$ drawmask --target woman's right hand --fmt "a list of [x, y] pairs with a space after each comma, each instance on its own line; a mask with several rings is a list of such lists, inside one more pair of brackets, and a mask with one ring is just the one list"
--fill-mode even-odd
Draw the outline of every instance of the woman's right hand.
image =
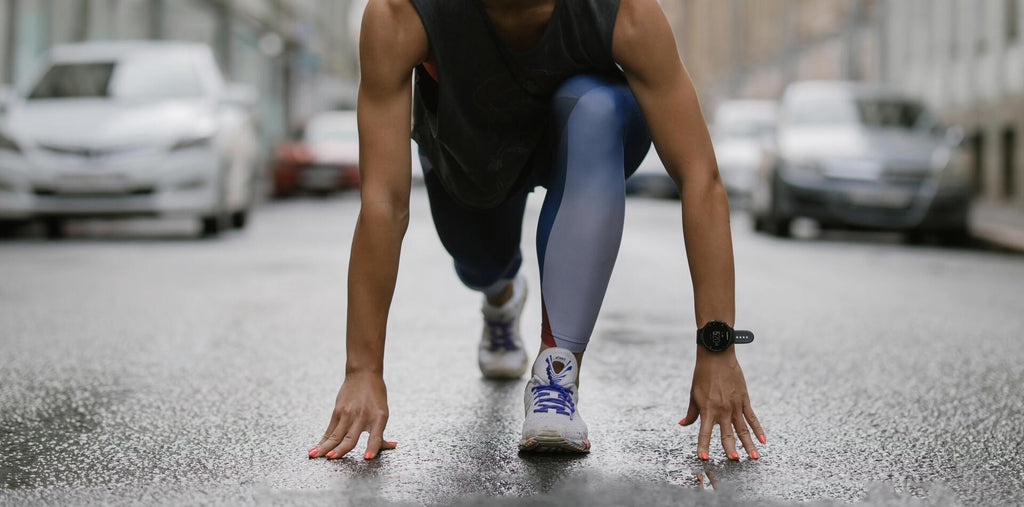
[[369, 438], [364, 456], [367, 460], [375, 458], [381, 449], [395, 449], [397, 442], [383, 440], [383, 434], [388, 418], [386, 386], [380, 373], [347, 373], [336, 399], [336, 404], [326, 431], [319, 443], [308, 451], [309, 458], [325, 457], [329, 459], [336, 459], [342, 457], [354, 448], [363, 432], [369, 432]]

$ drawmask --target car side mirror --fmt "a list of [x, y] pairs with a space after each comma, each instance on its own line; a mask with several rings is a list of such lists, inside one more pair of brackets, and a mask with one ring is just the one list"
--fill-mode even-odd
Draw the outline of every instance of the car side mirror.
[[258, 95], [255, 89], [248, 85], [241, 83], [228, 83], [222, 92], [221, 97], [221, 104], [230, 106], [248, 110], [257, 104]]

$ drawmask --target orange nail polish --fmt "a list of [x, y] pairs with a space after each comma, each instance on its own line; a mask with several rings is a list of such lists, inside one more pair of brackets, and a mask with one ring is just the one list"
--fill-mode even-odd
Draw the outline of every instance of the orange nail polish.
[[316, 446], [308, 450], [308, 455], [311, 457], [313, 457], [317, 455], [318, 454], [318, 450]]
[[751, 457], [754, 459], [759, 459], [759, 453], [755, 450], [754, 449], [751, 453]]
[[333, 450], [329, 452], [326, 455], [327, 458], [330, 458], [334, 457], [335, 453], [335, 451]]
[[730, 454], [730, 458], [734, 460], [738, 460], [739, 459], [739, 455], [735, 452]]
[[758, 437], [759, 441], [763, 444], [766, 444], [766, 437], [763, 435], [758, 435]]
[[368, 460], [373, 458], [373, 454], [371, 452], [367, 451], [364, 455], [364, 459]]
[[704, 460], [708, 460], [708, 454], [705, 452], [700, 452], [699, 455], [700, 459]]
[[387, 443], [392, 446], [397, 446], [398, 442], [396, 441], [388, 441]]

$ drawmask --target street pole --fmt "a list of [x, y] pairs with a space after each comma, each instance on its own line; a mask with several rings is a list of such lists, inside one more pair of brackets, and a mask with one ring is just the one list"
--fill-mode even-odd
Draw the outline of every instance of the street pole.
[[79, 0], [78, 7], [78, 13], [73, 40], [77, 42], [83, 42], [88, 39], [91, 9], [91, 0]]
[[232, 30], [233, 6], [233, 0], [222, 0], [215, 5], [217, 20], [216, 51], [224, 73], [230, 80], [233, 76], [233, 52], [232, 48], [233, 36]]
[[149, 0], [149, 37], [152, 39], [162, 39], [164, 35], [163, 25], [164, 17], [164, 0]]
[[8, 0], [7, 2], [5, 43], [4, 54], [2, 83], [13, 84], [14, 61], [16, 56], [17, 30], [18, 26], [17, 19], [19, 11], [19, 0]]
[[863, 0], [853, 0], [853, 6], [852, 10], [848, 15], [844, 37], [845, 41], [845, 51], [844, 79], [854, 81], [862, 78], [859, 67], [860, 53], [860, 42], [859, 33], [865, 9]]
[[747, 0], [729, 0], [731, 32], [729, 51], [730, 61], [730, 95], [737, 98], [742, 92], [742, 83], [745, 77], [744, 70], [745, 64], [744, 60], [746, 47], [746, 40], [745, 33], [747, 24], [745, 8]]

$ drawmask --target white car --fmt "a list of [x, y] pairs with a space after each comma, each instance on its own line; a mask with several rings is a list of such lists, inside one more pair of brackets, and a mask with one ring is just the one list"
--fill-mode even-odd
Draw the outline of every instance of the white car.
[[123, 41], [57, 46], [48, 53], [45, 69], [28, 91], [4, 103], [6, 111], [0, 119], [0, 220], [43, 220], [49, 236], [60, 236], [67, 218], [182, 215], [199, 218], [203, 235], [213, 236], [229, 226], [243, 227], [254, 198], [254, 176], [259, 156], [258, 141], [247, 110], [255, 101], [255, 94], [244, 86], [225, 83], [209, 46], [194, 43]]
[[778, 104], [773, 101], [749, 100], [734, 100], [721, 103], [716, 110], [714, 118], [713, 139], [718, 168], [724, 185], [732, 197], [747, 198], [754, 186], [757, 170], [764, 155], [765, 145], [771, 143], [778, 114]]

